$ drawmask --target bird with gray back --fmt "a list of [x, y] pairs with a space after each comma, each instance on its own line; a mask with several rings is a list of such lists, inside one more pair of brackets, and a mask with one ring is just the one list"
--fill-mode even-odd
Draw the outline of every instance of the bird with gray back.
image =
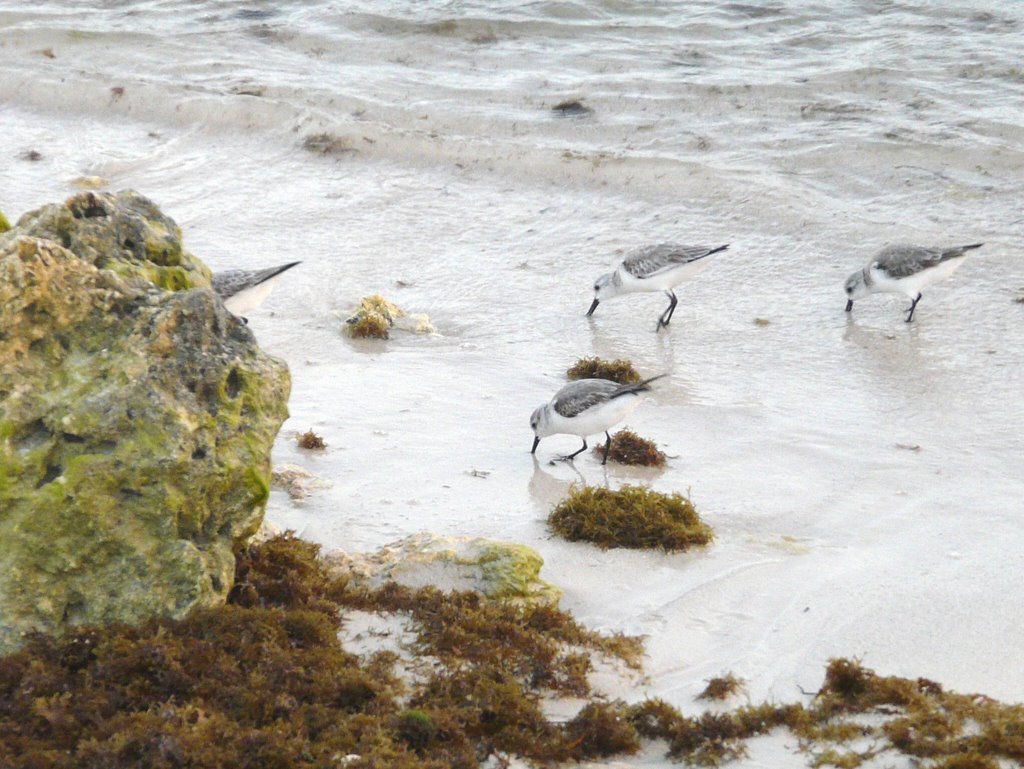
[[242, 315], [259, 306], [269, 294], [282, 273], [301, 263], [292, 262], [274, 267], [257, 270], [232, 270], [216, 273], [212, 277], [212, 287], [229, 311], [247, 323], [247, 319]]
[[656, 331], [669, 325], [678, 301], [673, 289], [679, 284], [696, 276], [707, 264], [706, 257], [726, 250], [728, 245], [713, 246], [687, 246], [671, 243], [664, 243], [637, 248], [631, 252], [614, 270], [599, 277], [594, 284], [594, 299], [587, 313], [588, 317], [593, 315], [601, 301], [623, 294], [663, 291], [669, 299], [669, 305], [659, 318]]
[[667, 375], [663, 374], [638, 383], [622, 384], [603, 379], [584, 379], [571, 382], [560, 389], [549, 402], [535, 409], [530, 419], [530, 425], [535, 434], [531, 454], [535, 453], [541, 439], [550, 435], [561, 434], [577, 435], [583, 439], [583, 446], [575, 452], [559, 458], [565, 461], [571, 461], [588, 447], [586, 436], [604, 432], [606, 436], [605, 455], [602, 464], [606, 464], [611, 442], [609, 428], [626, 418], [639, 404], [642, 394], [650, 390], [650, 384]]
[[922, 296], [922, 289], [931, 284], [948, 277], [963, 263], [967, 251], [981, 247], [982, 243], [942, 248], [933, 248], [902, 244], [887, 246], [880, 250], [864, 268], [850, 275], [843, 286], [848, 299], [846, 307], [847, 312], [851, 312], [855, 300], [874, 293], [902, 293], [913, 301], [907, 311], [906, 323], [912, 322], [916, 307]]

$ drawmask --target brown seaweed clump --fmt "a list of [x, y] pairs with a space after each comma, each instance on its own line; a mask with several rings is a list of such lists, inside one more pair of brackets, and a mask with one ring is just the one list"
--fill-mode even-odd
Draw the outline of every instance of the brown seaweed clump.
[[[658, 449], [655, 443], [640, 436], [628, 429], [623, 429], [611, 436], [611, 443], [608, 453], [608, 458], [620, 464], [635, 466], [662, 467], [666, 462], [666, 455]], [[605, 452], [604, 443], [594, 447], [594, 452], [603, 457]]]
[[668, 495], [639, 486], [626, 485], [618, 490], [590, 487], [575, 488], [550, 514], [547, 522], [555, 532], [569, 540], [593, 542], [603, 548], [656, 548], [668, 551], [678, 551], [707, 544], [713, 539], [713, 530], [701, 520], [691, 501], [676, 493]]
[[299, 436], [297, 441], [300, 448], [311, 450], [322, 450], [326, 448], [326, 444], [322, 437], [318, 435], [311, 429]]
[[[236, 582], [226, 606], [195, 611], [183, 620], [152, 620], [137, 627], [78, 628], [61, 639], [36, 636], [19, 652], [0, 658], [0, 765], [6, 769], [71, 768], [310, 769], [332, 766], [401, 769], [475, 769], [487, 756], [514, 754], [539, 762], [581, 760], [620, 750], [635, 750], [638, 738], [623, 712], [592, 700], [586, 676], [592, 652], [610, 656], [637, 667], [641, 649], [638, 639], [597, 634], [578, 625], [569, 615], [549, 606], [528, 607], [488, 600], [475, 593], [451, 593], [390, 585], [378, 591], [351, 588], [344, 579], [333, 577], [318, 558], [318, 547], [286, 535], [237, 552]], [[406, 683], [395, 673], [396, 654], [383, 651], [360, 658], [344, 650], [337, 634], [343, 613], [356, 608], [403, 615], [416, 630], [415, 652], [433, 659], [426, 680]], [[542, 695], [550, 692], [585, 697], [592, 706], [564, 725], [548, 719], [541, 708]]]
[[621, 384], [629, 384], [638, 383], [643, 380], [629, 360], [617, 359], [613, 361], [608, 361], [595, 357], [580, 359], [567, 370], [567, 375], [570, 380], [593, 378], [606, 379]]
[[697, 698], [703, 700], [715, 700], [719, 701], [727, 699], [731, 696], [744, 690], [744, 681], [731, 673], [722, 676], [713, 678], [708, 681], [706, 687]]
[[[856, 767], [877, 757], [906, 756], [924, 769], [995, 769], [1024, 762], [1024, 705], [1005, 705], [983, 696], [948, 693], [934, 681], [880, 676], [850, 659], [831, 659], [818, 695], [807, 705], [765, 703], [688, 717], [658, 698], [631, 705], [594, 698], [587, 680], [593, 654], [607, 655], [637, 669], [642, 648], [637, 638], [591, 632], [555, 607], [489, 600], [476, 593], [407, 588], [391, 582], [377, 590], [353, 587], [327, 570], [315, 546], [287, 535], [237, 551], [236, 581], [225, 607], [198, 610], [181, 620], [152, 620], [140, 626], [80, 627], [60, 639], [37, 636], [18, 652], [0, 658], [0, 765], [6, 769], [150, 768], [155, 769], [317, 769], [342, 765], [360, 769], [475, 769], [492, 755], [500, 767], [515, 755], [539, 764], [588, 760], [635, 753], [644, 740], [664, 739], [670, 758], [698, 766], [716, 766], [746, 754], [745, 740], [780, 727], [790, 731], [815, 766]], [[431, 661], [424, 675], [406, 680], [395, 673], [396, 653], [380, 651], [360, 658], [344, 650], [337, 633], [346, 613], [357, 609], [401, 616], [415, 633], [411, 651]], [[564, 724], [549, 719], [541, 708], [544, 695], [581, 696], [586, 704]]]
[[833, 766], [852, 769], [879, 756], [903, 755], [926, 769], [996, 769], [1011, 761], [1018, 767], [1024, 759], [1024, 705], [1006, 705], [982, 696], [950, 693], [931, 680], [879, 676], [851, 659], [831, 659], [823, 685], [811, 704], [762, 704], [745, 706], [728, 712], [686, 717], [662, 700], [647, 700], [625, 708], [625, 716], [643, 738], [666, 740], [670, 757], [696, 766], [715, 766], [746, 755], [744, 741], [782, 726], [798, 738], [803, 751], [813, 754], [812, 766]]
[[552, 107], [552, 112], [558, 116], [563, 117], [582, 117], [587, 116], [593, 113], [593, 109], [586, 105], [580, 99], [567, 99], [557, 104]]

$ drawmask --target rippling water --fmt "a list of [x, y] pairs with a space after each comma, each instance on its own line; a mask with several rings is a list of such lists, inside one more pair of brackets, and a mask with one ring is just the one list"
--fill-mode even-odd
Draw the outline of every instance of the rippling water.
[[[993, 3], [807, 2], [750, 3], [534, 2], [507, 9], [498, 3], [163, 2], [0, 4], [0, 208], [10, 216], [70, 194], [74, 178], [92, 174], [153, 197], [184, 228], [187, 245], [217, 269], [303, 260], [250, 323], [264, 347], [288, 360], [295, 379], [291, 410], [274, 461], [304, 463], [333, 484], [298, 507], [275, 491], [270, 516], [332, 546], [367, 549], [420, 529], [516, 539], [541, 549], [549, 578], [567, 588], [565, 604], [595, 626], [650, 634], [652, 692], [685, 707], [709, 676], [729, 670], [749, 679], [754, 698], [816, 688], [827, 657], [858, 654], [881, 671], [938, 679], [954, 687], [1020, 700], [1024, 673], [990, 663], [1024, 656], [1020, 577], [1024, 566], [1022, 369], [1024, 190], [1024, 6]], [[567, 365], [587, 354], [631, 358], [643, 373], [672, 373], [629, 423], [675, 455], [664, 474], [601, 470], [592, 457], [570, 467], [530, 463], [528, 414], [560, 385]], [[639, 479], [665, 490], [689, 490], [719, 537], [707, 553], [674, 557], [592, 550], [549, 540], [542, 520], [572, 482], [617, 483]], [[671, 333], [653, 334], [662, 297], [630, 297], [606, 303], [587, 321], [588, 286], [624, 249], [660, 239], [733, 244], [698, 280], [683, 287]], [[939, 244], [986, 241], [953, 278], [927, 291], [910, 326], [902, 323], [902, 298], [874, 297], [843, 313], [842, 279], [889, 240]], [[342, 318], [361, 295], [379, 292], [432, 317], [440, 335], [354, 345], [338, 334]], [[330, 444], [322, 457], [295, 450], [294, 433], [313, 426]], [[322, 132], [333, 138], [332, 153], [304, 150], [303, 141]], [[574, 444], [561, 437], [541, 443], [542, 460]], [[575, 99], [590, 112], [564, 117], [553, 107]]]

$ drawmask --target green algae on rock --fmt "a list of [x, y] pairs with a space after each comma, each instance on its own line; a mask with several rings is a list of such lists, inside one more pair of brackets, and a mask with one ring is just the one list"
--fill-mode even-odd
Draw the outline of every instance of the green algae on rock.
[[571, 541], [591, 541], [603, 548], [657, 548], [669, 551], [678, 551], [707, 544], [713, 539], [712, 529], [701, 520], [691, 501], [676, 493], [668, 495], [638, 486], [626, 485], [617, 490], [589, 486], [573, 489], [567, 498], [558, 504], [548, 518], [549, 526], [558, 534]]
[[149, 199], [132, 190], [124, 190], [116, 193], [82, 192], [59, 204], [50, 204], [21, 216], [14, 227], [0, 239], [0, 245], [21, 235], [52, 240], [98, 268], [111, 270], [126, 278], [139, 277], [165, 289], [174, 291], [211, 286], [211, 274], [206, 265], [183, 247], [180, 228]]
[[233, 571], [232, 543], [258, 529], [269, 489], [271, 444], [286, 415], [290, 376], [284, 364], [261, 353], [249, 329], [226, 312], [210, 290], [167, 292], [98, 267], [54, 242], [9, 234], [0, 238], [0, 482], [0, 604], [0, 650], [17, 647], [27, 631], [58, 633], [81, 623], [138, 622], [152, 615], [182, 616], [194, 607], [221, 603], [231, 586]]
[[385, 546], [375, 553], [350, 555], [339, 551], [327, 554], [325, 558], [335, 571], [346, 576], [356, 584], [378, 587], [389, 581], [412, 587], [434, 586], [446, 590], [472, 590], [492, 599], [509, 599], [556, 604], [561, 596], [561, 590], [539, 578], [544, 559], [534, 550], [524, 545], [485, 538], [447, 537], [421, 532]]
[[0, 234], [4, 233], [11, 229], [11, 226], [9, 221], [3, 213], [4, 212], [0, 211]]
[[581, 358], [566, 371], [567, 377], [571, 380], [594, 378], [606, 379], [621, 384], [631, 384], [641, 382], [642, 378], [630, 361], [621, 359], [607, 361], [597, 357]]

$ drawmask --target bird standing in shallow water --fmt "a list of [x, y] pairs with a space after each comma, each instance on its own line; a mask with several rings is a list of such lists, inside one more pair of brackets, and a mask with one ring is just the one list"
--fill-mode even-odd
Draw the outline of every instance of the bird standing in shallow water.
[[849, 276], [844, 287], [848, 299], [845, 312], [851, 312], [855, 300], [873, 293], [904, 293], [912, 300], [906, 319], [907, 324], [912, 321], [915, 309], [922, 296], [921, 290], [926, 286], [950, 276], [963, 262], [967, 251], [978, 248], [984, 244], [977, 243], [947, 248], [930, 248], [904, 244], [888, 246], [879, 251], [865, 267]]
[[294, 262], [261, 270], [233, 270], [217, 273], [212, 276], [212, 288], [222, 300], [226, 309], [233, 314], [242, 318], [243, 322], [248, 322], [243, 314], [259, 306], [269, 294], [281, 274], [301, 262]]
[[594, 286], [594, 299], [586, 316], [591, 316], [602, 300], [626, 293], [663, 291], [669, 298], [670, 304], [659, 318], [656, 331], [668, 326], [678, 301], [673, 288], [698, 274], [708, 264], [704, 258], [728, 249], [728, 244], [713, 247], [703, 246], [686, 246], [668, 243], [640, 247], [632, 252], [612, 271], [598, 278]]
[[580, 436], [583, 440], [582, 448], [573, 453], [560, 458], [566, 461], [570, 461], [588, 448], [586, 437], [603, 431], [606, 436], [606, 449], [602, 464], [606, 464], [611, 441], [609, 428], [626, 418], [640, 402], [642, 393], [650, 390], [650, 383], [667, 375], [663, 374], [635, 384], [621, 384], [603, 379], [585, 379], [571, 382], [560, 389], [550, 402], [537, 408], [531, 416], [530, 424], [535, 434], [531, 454], [535, 453], [541, 438], [556, 434], [568, 434]]

